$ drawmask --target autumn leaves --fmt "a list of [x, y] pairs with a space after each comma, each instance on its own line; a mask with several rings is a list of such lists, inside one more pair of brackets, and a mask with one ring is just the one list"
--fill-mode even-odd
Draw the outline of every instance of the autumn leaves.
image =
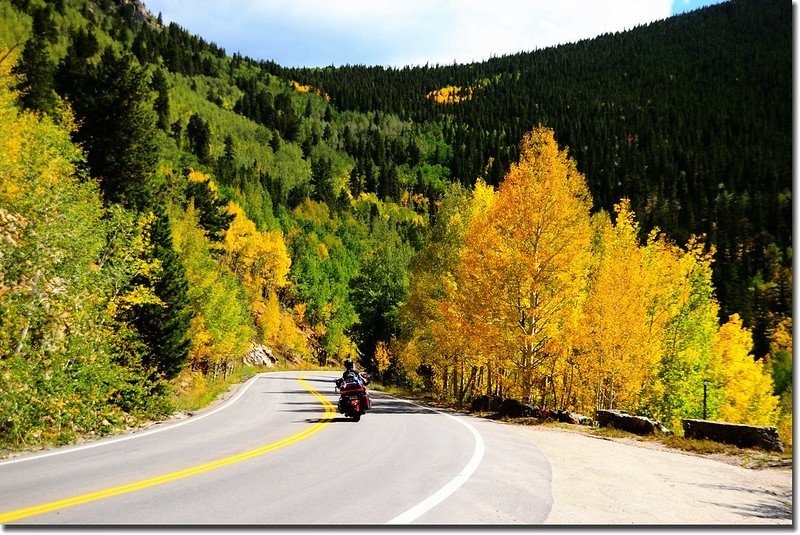
[[[752, 341], [736, 317], [720, 330], [711, 281], [711, 253], [696, 239], [682, 249], [654, 232], [640, 244], [639, 229], [626, 199], [617, 204], [613, 220], [604, 211], [591, 215], [592, 201], [584, 178], [549, 129], [537, 128], [521, 141], [521, 156], [497, 191], [480, 183], [471, 195], [452, 190], [445, 201], [431, 241], [419, 255], [404, 316], [407, 322], [406, 340], [395, 347], [407, 370], [432, 374], [439, 392], [459, 399], [476, 392], [496, 392], [553, 407], [592, 412], [599, 408], [620, 408], [645, 412], [672, 424], [679, 417], [700, 417], [703, 379], [711, 381], [713, 394], [712, 418], [719, 413], [732, 421], [752, 417], [722, 408], [744, 407], [762, 423], [775, 423], [777, 398], [772, 395], [770, 378], [748, 354]], [[736, 357], [736, 375], [727, 372]], [[472, 371], [465, 380], [463, 369]]]

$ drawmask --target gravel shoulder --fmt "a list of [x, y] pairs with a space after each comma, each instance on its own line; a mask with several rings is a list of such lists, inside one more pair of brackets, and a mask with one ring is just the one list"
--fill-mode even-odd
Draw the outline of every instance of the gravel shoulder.
[[553, 508], [545, 523], [559, 525], [642, 525], [675, 526], [736, 525], [793, 525], [793, 471], [791, 467], [754, 469], [735, 465], [731, 460], [687, 453], [669, 449], [660, 444], [626, 439], [610, 439], [559, 428], [514, 425], [518, 432], [528, 437], [547, 457], [552, 467]]

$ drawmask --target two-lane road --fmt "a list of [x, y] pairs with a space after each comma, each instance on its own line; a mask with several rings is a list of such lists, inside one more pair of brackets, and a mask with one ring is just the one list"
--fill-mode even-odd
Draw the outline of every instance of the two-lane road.
[[187, 420], [89, 444], [0, 462], [0, 524], [125, 525], [129, 524], [304, 525], [340, 525], [397, 523], [432, 524], [542, 524], [552, 508], [551, 467], [540, 451], [520, 434], [494, 422], [442, 413], [372, 391], [373, 409], [357, 423], [335, 413], [334, 373], [318, 372], [263, 373], [247, 382], [225, 404]]

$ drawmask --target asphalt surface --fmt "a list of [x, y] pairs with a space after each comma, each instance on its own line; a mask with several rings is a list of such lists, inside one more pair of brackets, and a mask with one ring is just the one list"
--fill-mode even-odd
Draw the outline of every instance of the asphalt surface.
[[71, 525], [377, 525], [389, 523], [435, 525], [541, 524], [549, 516], [553, 503], [551, 465], [529, 438], [497, 422], [440, 412], [372, 391], [373, 409], [357, 423], [334, 412], [338, 395], [332, 386], [336, 374], [323, 372], [278, 372], [263, 374], [248, 381], [224, 403], [187, 420], [160, 425], [122, 437], [0, 461], [0, 524]]

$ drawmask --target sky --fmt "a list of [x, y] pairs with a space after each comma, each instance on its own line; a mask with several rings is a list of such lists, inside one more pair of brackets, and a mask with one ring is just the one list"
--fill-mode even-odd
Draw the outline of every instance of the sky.
[[237, 52], [257, 60], [272, 60], [283, 66], [321, 67], [362, 64], [399, 67], [410, 65], [466, 63], [517, 52], [534, 50], [627, 29], [722, 1], [718, 0], [143, 0], [153, 15], [161, 14], [165, 23], [175, 22], [192, 33], [225, 49], [228, 54]]

